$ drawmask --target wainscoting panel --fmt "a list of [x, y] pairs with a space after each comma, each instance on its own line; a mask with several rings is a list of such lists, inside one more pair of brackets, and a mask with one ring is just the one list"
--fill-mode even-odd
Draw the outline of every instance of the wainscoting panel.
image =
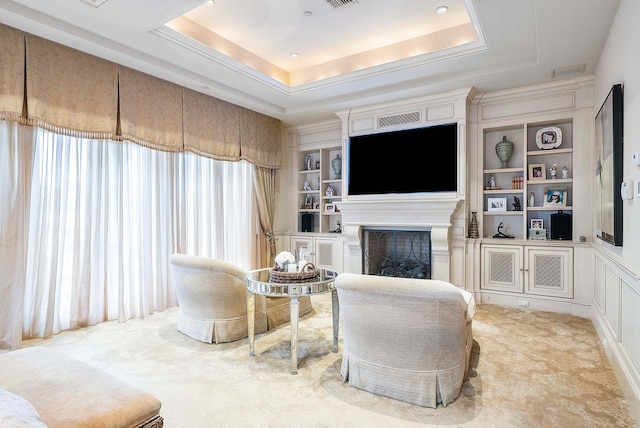
[[595, 277], [594, 294], [591, 317], [604, 349], [613, 365], [626, 397], [632, 413], [637, 422], [640, 421], [640, 328], [640, 277], [606, 254], [594, 249], [595, 258], [594, 273]]
[[638, 323], [638, 312], [640, 309], [640, 290], [636, 287], [639, 285], [634, 283], [622, 279], [622, 293], [621, 324], [620, 340], [623, 348], [626, 352], [630, 363], [635, 368], [636, 376], [640, 377], [640, 329]]
[[594, 304], [596, 304], [599, 312], [604, 313], [605, 303], [604, 273], [605, 267], [601, 259], [597, 257], [595, 259], [595, 271], [594, 294]]
[[605, 317], [609, 324], [616, 338], [619, 339], [619, 324], [620, 310], [619, 312], [620, 304], [620, 278], [618, 274], [609, 267], [605, 267], [605, 281], [604, 285], [605, 291]]

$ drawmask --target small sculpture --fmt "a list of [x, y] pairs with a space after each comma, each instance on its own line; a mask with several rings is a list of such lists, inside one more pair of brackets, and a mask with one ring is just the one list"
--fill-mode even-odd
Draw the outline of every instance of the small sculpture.
[[339, 221], [337, 221], [337, 228], [328, 232], [333, 233], [340, 233], [342, 232], [341, 227], [341, 222]]
[[312, 190], [310, 184], [307, 180], [305, 180], [303, 186], [303, 190], [306, 191], [310, 191]]
[[564, 179], [568, 179], [569, 177], [569, 172], [567, 166], [563, 166], [562, 171], [562, 178]]
[[534, 207], [535, 205], [535, 196], [534, 192], [531, 192], [529, 198], [529, 207]]
[[520, 200], [517, 196], [515, 196], [513, 197], [514, 201], [513, 204], [512, 204], [514, 208], [514, 211], [522, 211], [522, 208]]
[[310, 155], [306, 155], [304, 159], [304, 170], [311, 170], [311, 166], [312, 158]]
[[498, 225], [497, 232], [493, 237], [494, 238], [514, 238], [514, 236], [505, 234], [500, 230], [504, 228], [504, 226], [502, 222]]
[[489, 178], [489, 187], [493, 188], [496, 187], [495, 175], [490, 175]]
[[330, 185], [328, 185], [326, 189], [325, 194], [326, 196], [330, 197], [334, 196], [334, 190], [332, 186]]
[[551, 179], [556, 179], [557, 173], [557, 164], [553, 164], [551, 168], [550, 169], [550, 173]]

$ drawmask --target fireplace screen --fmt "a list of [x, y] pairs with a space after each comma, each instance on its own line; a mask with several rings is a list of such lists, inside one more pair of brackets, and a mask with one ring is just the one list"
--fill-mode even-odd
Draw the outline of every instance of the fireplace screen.
[[431, 279], [431, 240], [429, 231], [382, 230], [374, 229], [363, 229], [363, 273], [370, 275]]

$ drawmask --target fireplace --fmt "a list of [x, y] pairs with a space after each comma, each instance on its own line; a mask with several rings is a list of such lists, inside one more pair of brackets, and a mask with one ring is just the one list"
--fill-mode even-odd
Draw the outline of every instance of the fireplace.
[[[342, 214], [342, 228], [346, 241], [345, 272], [358, 273], [368, 273], [363, 270], [365, 265], [363, 248], [365, 236], [364, 230], [428, 231], [429, 237], [429, 278], [434, 279], [449, 281], [451, 277], [451, 268], [450, 231], [454, 214], [464, 203], [461, 199], [432, 197], [419, 200], [391, 200], [387, 199], [371, 200], [343, 200], [336, 203]], [[372, 268], [368, 268], [373, 275]]]
[[363, 266], [362, 270], [364, 274], [373, 275], [410, 278], [431, 279], [431, 246], [430, 231], [405, 230], [397, 229], [378, 229], [364, 228], [362, 238], [362, 253]]

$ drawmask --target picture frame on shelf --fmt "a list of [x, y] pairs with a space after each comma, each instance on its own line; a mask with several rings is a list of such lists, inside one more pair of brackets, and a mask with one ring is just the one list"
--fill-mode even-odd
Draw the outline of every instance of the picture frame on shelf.
[[533, 217], [530, 221], [530, 229], [544, 229], [544, 220], [542, 219], [533, 219]]
[[546, 178], [546, 168], [545, 164], [530, 164], [529, 167], [529, 179], [530, 181], [537, 180], [545, 180]]
[[566, 207], [567, 191], [567, 187], [556, 187], [549, 187], [545, 188], [544, 199], [543, 207]]
[[313, 209], [318, 210], [320, 209], [320, 203], [318, 202], [314, 202], [313, 205]]
[[324, 207], [324, 211], [327, 213], [335, 213], [336, 211], [335, 204], [331, 203], [326, 203]]
[[545, 150], [554, 149], [558, 147], [562, 144], [562, 130], [558, 127], [553, 126], [551, 127], [546, 127], [538, 130], [536, 134], [536, 144], [540, 149]]
[[306, 196], [305, 199], [304, 206], [303, 204], [303, 209], [313, 209], [313, 198], [310, 196]]
[[490, 211], [507, 211], [507, 198], [488, 198], [487, 201], [487, 210]]

